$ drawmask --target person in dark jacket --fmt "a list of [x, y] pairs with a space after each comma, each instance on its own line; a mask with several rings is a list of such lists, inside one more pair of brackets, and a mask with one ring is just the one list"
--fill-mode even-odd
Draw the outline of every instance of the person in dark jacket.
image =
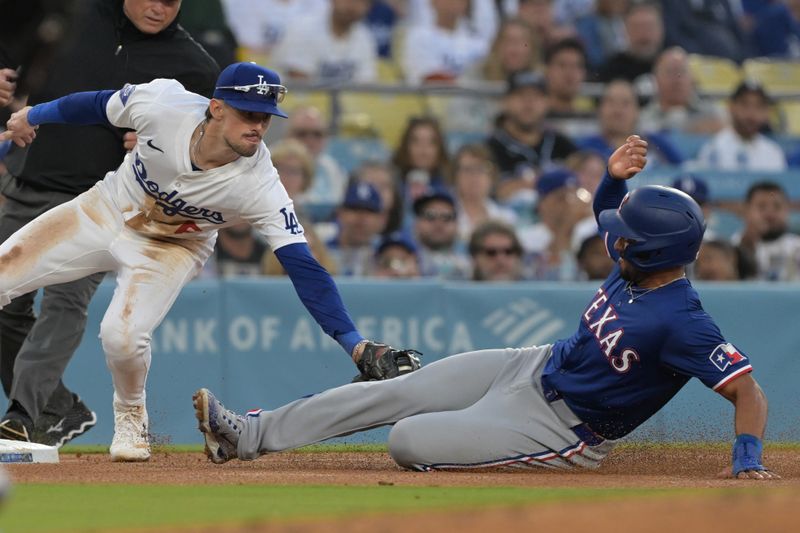
[[569, 138], [546, 125], [545, 119], [549, 108], [547, 91], [544, 80], [539, 74], [532, 72], [520, 72], [510, 75], [503, 102], [502, 110], [496, 121], [496, 127], [486, 142], [500, 173], [500, 180], [495, 191], [496, 199], [503, 203], [514, 203], [528, 201], [527, 195], [531, 194], [536, 175], [565, 159], [577, 149]]
[[[218, 65], [176, 21], [182, 0], [79, 0], [76, 4], [72, 27], [49, 63], [43, 83], [31, 86], [28, 104], [36, 104], [79, 91], [120, 88], [127, 83], [143, 83], [158, 78], [175, 78], [189, 90], [210, 97], [219, 71]], [[0, 377], [9, 402], [7, 413], [0, 423], [0, 437], [34, 441], [59, 446], [95, 425], [96, 415], [60, 381], [65, 368], [80, 343], [86, 323], [88, 304], [104, 274], [99, 273], [77, 281], [44, 289], [39, 318], [33, 314], [34, 293], [17, 298], [0, 311]], [[4, 161], [11, 174], [3, 176], [0, 192], [7, 198], [0, 211], [0, 242], [42, 213], [83, 193], [104, 177], [108, 169], [118, 167], [128, 149], [135, 145], [135, 133], [108, 126], [78, 126], [54, 124], [41, 126], [37, 133], [37, 142], [25, 150], [14, 147]], [[0, 36], [0, 68], [21, 69], [24, 77], [26, 58], [14, 53], [19, 49], [12, 36]]]

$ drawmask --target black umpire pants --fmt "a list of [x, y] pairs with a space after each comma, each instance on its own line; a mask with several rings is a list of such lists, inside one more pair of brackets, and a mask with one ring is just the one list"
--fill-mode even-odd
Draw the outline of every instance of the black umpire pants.
[[[33, 310], [35, 291], [19, 297], [0, 310], [0, 375], [4, 392], [9, 399], [20, 404], [35, 423], [43, 412], [62, 417], [72, 408], [73, 396], [63, 383], [62, 377], [66, 367], [81, 341], [87, 320], [87, 307], [105, 273], [97, 273], [73, 282], [50, 286], [44, 289], [38, 319]], [[5, 175], [1, 192], [6, 198], [0, 209], [0, 242], [4, 241], [24, 225], [46, 211], [74, 198], [73, 194], [36, 189]]]

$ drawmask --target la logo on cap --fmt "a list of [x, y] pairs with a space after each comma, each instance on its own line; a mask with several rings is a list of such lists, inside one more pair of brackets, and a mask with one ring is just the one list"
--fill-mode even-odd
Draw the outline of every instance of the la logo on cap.
[[260, 95], [264, 95], [268, 94], [269, 90], [269, 84], [263, 80], [264, 76], [260, 74], [259, 73], [258, 78], [259, 78], [257, 92]]

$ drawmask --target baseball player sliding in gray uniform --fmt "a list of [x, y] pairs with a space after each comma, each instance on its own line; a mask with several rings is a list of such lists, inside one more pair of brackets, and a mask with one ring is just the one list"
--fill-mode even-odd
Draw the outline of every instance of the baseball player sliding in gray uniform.
[[751, 375], [750, 360], [725, 339], [709, 315], [704, 312], [696, 292], [685, 277], [685, 266], [695, 259], [706, 227], [700, 208], [688, 195], [668, 187], [646, 186], [627, 194], [626, 180], [640, 171], [646, 163], [647, 143], [634, 135], [609, 158], [609, 169], [595, 197], [594, 208], [610, 254], [618, 264], [581, 313], [577, 333], [551, 345], [478, 351], [446, 357], [410, 374], [392, 380], [350, 384], [268, 411], [256, 410], [241, 416], [227, 409], [205, 388], [196, 392], [192, 400], [210, 459], [218, 464], [234, 458], [249, 460], [269, 452], [292, 448], [381, 425], [394, 424], [389, 435], [389, 452], [400, 466], [417, 470], [444, 469], [520, 464], [555, 467], [597, 467], [616, 442], [636, 428], [669, 401], [692, 376], [734, 403], [736, 436], [728, 475], [761, 480], [778, 477], [761, 464], [762, 439], [767, 417], [767, 399]]
[[0, 307], [20, 295], [51, 284], [63, 283], [97, 272], [116, 271], [118, 285], [100, 327], [100, 336], [114, 385], [115, 432], [110, 451], [114, 461], [141, 461], [149, 459], [148, 420], [145, 404], [145, 383], [151, 357], [150, 338], [185, 284], [197, 274], [212, 252], [218, 229], [248, 221], [266, 238], [293, 282], [300, 298], [319, 324], [353, 357], [364, 379], [384, 379], [417, 369], [420, 364], [412, 351], [398, 351], [362, 338], [349, 316], [332, 279], [311, 254], [291, 201], [280, 181], [262, 139], [273, 115], [287, 117], [277, 106], [287, 92], [274, 72], [251, 63], [236, 63], [222, 70], [212, 100], [187, 91], [175, 80], [161, 79], [139, 85], [126, 85], [122, 90], [77, 93], [14, 113], [0, 140], [10, 139], [22, 146], [34, 141], [38, 123], [107, 123], [137, 131], [139, 141], [121, 165], [88, 191], [34, 219], [0, 245]]

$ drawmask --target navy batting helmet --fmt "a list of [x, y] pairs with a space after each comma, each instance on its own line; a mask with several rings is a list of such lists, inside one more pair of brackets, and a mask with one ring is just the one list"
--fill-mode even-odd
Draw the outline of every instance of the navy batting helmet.
[[623, 257], [641, 271], [655, 271], [691, 263], [696, 259], [706, 227], [701, 208], [690, 196], [674, 188], [652, 185], [641, 187], [627, 194], [617, 210], [604, 210], [599, 217], [600, 227], [611, 234], [633, 241], [625, 249]]

